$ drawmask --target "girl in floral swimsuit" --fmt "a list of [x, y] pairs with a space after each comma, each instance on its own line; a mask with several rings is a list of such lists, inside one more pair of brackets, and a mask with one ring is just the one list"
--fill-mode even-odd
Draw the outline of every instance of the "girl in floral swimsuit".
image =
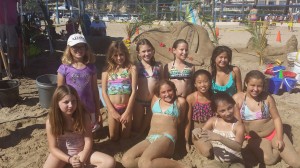
[[172, 157], [175, 147], [175, 143], [178, 137], [177, 130], [181, 122], [184, 122], [185, 114], [186, 103], [184, 98], [176, 96], [176, 88], [173, 82], [165, 80], [161, 80], [155, 87], [154, 91], [155, 95], [154, 95], [151, 103], [152, 109], [152, 115], [149, 133], [146, 139], [139, 143], [134, 146], [125, 153], [122, 159], [122, 163], [124, 167], [141, 167], [141, 165], [148, 167], [171, 167], [178, 168], [183, 166], [176, 161], [167, 158]]
[[121, 137], [122, 138], [129, 138], [131, 130], [132, 120], [132, 111], [136, 93], [137, 84], [137, 77], [136, 66], [132, 64], [129, 59], [129, 53], [127, 48], [122, 41], [114, 41], [110, 46], [108, 50], [107, 57], [107, 65], [104, 70], [102, 74], [102, 92], [104, 100], [108, 110], [109, 135], [111, 140], [117, 140]]
[[295, 150], [291, 142], [287, 136], [283, 131], [283, 127], [281, 119], [278, 112], [274, 98], [268, 93], [263, 91], [264, 85], [265, 77], [263, 73], [257, 70], [253, 70], [246, 74], [244, 82], [244, 92], [237, 93], [233, 97], [240, 112], [235, 115], [243, 121], [245, 128], [247, 136], [245, 137], [248, 141], [248, 147], [255, 155], [259, 161], [268, 165], [274, 165], [278, 161], [280, 157], [289, 165], [292, 167], [300, 167], [299, 154]]
[[[194, 73], [193, 78], [194, 88], [195, 86], [196, 91], [187, 96], [188, 109], [187, 120], [187, 126], [185, 132], [186, 148], [188, 152], [190, 148], [189, 142], [190, 136], [190, 131], [195, 128], [202, 128], [205, 123], [207, 120], [215, 115], [211, 108], [212, 93], [211, 86], [211, 79], [212, 79], [211, 75], [208, 71], [204, 70], [199, 70]], [[194, 141], [194, 139], [192, 139], [195, 146], [198, 150], [201, 154], [203, 146], [205, 149], [205, 146], [198, 141]]]

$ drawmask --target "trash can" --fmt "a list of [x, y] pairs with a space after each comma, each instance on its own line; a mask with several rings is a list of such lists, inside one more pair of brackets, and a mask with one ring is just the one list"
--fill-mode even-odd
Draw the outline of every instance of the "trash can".
[[57, 86], [57, 75], [53, 74], [46, 74], [44, 75], [38, 76], [36, 79], [37, 89], [38, 87], [39, 98], [39, 102], [41, 106], [41, 107], [45, 108], [49, 108], [53, 94]]
[[20, 82], [17, 80], [0, 80], [0, 106], [3, 107], [11, 107], [15, 105], [19, 99], [19, 90]]

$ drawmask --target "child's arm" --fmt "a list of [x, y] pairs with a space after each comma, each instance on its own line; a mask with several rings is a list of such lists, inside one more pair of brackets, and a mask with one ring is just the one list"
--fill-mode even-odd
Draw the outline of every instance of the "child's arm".
[[235, 74], [235, 82], [237, 90], [237, 92], [242, 92], [242, 82], [240, 69], [236, 66], [233, 67], [233, 71]]
[[97, 82], [97, 73], [95, 73], [92, 77], [92, 89], [94, 94], [93, 94], [95, 105], [95, 113], [96, 117], [98, 113], [100, 114], [99, 116], [100, 122], [101, 127], [102, 125], [102, 117], [100, 113], [100, 100], [98, 87]]
[[277, 109], [276, 104], [274, 99], [270, 94], [267, 99], [269, 103], [269, 110], [273, 120], [276, 132], [277, 139], [276, 146], [277, 146], [279, 150], [284, 148], [285, 145], [283, 141], [283, 130], [282, 121]]
[[188, 107], [186, 108], [188, 108], [186, 120], [185, 125], [186, 123], [185, 128], [185, 136], [186, 148], [188, 143], [189, 145], [189, 140], [191, 128], [192, 116], [192, 105], [193, 97], [193, 93], [192, 93], [188, 96], [187, 97], [187, 103]]
[[58, 73], [57, 76], [57, 86], [60, 86], [65, 84], [65, 77], [60, 73]]
[[241, 116], [240, 113], [240, 100], [244, 100], [239, 98], [242, 97], [243, 97], [244, 93], [240, 92], [242, 93], [237, 93], [232, 96], [236, 103], [234, 106], [234, 115], [237, 120], [241, 122], [242, 122]]
[[160, 80], [164, 79], [164, 69], [162, 64], [160, 62], [159, 67], [159, 78]]
[[169, 79], [169, 74], [168, 65], [167, 63], [164, 67], [164, 79]]
[[47, 119], [46, 124], [46, 129], [48, 144], [49, 150], [51, 154], [60, 160], [61, 160], [67, 163], [70, 163], [70, 156], [66, 154], [61, 150], [58, 147], [57, 140], [56, 142], [56, 137], [57, 136], [53, 135], [51, 126], [49, 120], [50, 119]]
[[107, 88], [108, 74], [107, 72], [102, 72], [102, 95], [104, 100], [107, 107], [108, 113], [110, 113], [115, 120], [119, 121], [121, 116], [120, 115], [114, 108], [108, 96], [107, 92]]
[[125, 111], [121, 116], [120, 122], [124, 124], [125, 123], [129, 123], [132, 118], [132, 110], [134, 103], [136, 95], [137, 85], [137, 73], [136, 66], [134, 65], [132, 65], [130, 69], [131, 71], [131, 85], [132, 89], [131, 89], [132, 91], [130, 96], [129, 99], [126, 110]]
[[81, 163], [85, 164], [88, 158], [89, 157], [92, 150], [93, 142], [91, 126], [90, 125], [91, 121], [89, 116], [88, 115], [84, 115], [84, 124], [85, 124], [84, 126], [86, 131], [84, 133], [84, 147], [82, 151], [78, 153], [79, 158]]

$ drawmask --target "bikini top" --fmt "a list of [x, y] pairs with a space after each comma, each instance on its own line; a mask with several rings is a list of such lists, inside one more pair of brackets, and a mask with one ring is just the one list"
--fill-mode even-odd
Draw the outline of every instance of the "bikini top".
[[211, 106], [211, 102], [201, 103], [198, 101], [198, 92], [196, 96], [196, 101], [194, 105], [192, 107], [193, 114], [192, 115], [192, 120], [195, 121], [205, 122], [210, 118], [214, 116], [216, 114], [212, 111]]
[[269, 108], [267, 104], [266, 105], [265, 101], [262, 101], [262, 106], [260, 111], [254, 112], [249, 109], [246, 103], [246, 94], [243, 102], [242, 105], [242, 106], [240, 110], [240, 112], [242, 120], [250, 121], [253, 120], [267, 119], [270, 118]]
[[173, 64], [170, 70], [169, 71], [169, 78], [172, 79], [183, 79], [187, 78], [187, 79], [192, 77], [192, 69], [186, 65], [182, 71], [181, 72], [177, 69], [175, 68], [174, 63], [173, 61]]
[[118, 95], [131, 94], [131, 80], [130, 75], [127, 69], [124, 69], [122, 72], [114, 73], [109, 74], [108, 76], [107, 93], [110, 95]]
[[233, 80], [233, 76], [231, 71], [230, 74], [229, 80], [226, 85], [222, 86], [215, 83], [217, 82], [214, 80], [212, 80], [212, 89], [214, 93], [221, 92], [219, 91], [224, 92], [225, 92], [229, 94], [231, 96], [235, 94], [236, 92], [237, 94], [236, 84], [235, 86], [235, 81]]
[[154, 104], [152, 108], [152, 112], [153, 114], [166, 115], [171, 116], [177, 118], [178, 118], [179, 114], [179, 110], [178, 110], [176, 101], [174, 101], [174, 103], [168, 107], [168, 109], [166, 111], [162, 112], [161, 108], [159, 103], [161, 99], [158, 99]]
[[153, 72], [151, 76], [148, 73], [145, 69], [144, 65], [140, 62], [139, 62], [137, 66], [138, 66], [138, 77], [143, 77], [148, 78], [152, 77], [156, 79], [159, 79], [160, 73], [159, 75], [159, 70], [160, 70], [159, 66], [156, 62], [154, 66], [152, 66], [152, 72]]

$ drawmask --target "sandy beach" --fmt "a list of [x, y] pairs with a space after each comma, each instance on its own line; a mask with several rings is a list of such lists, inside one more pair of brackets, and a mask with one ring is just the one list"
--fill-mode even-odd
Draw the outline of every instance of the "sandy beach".
[[[60, 64], [60, 57], [63, 51], [61, 45], [57, 43], [54, 54], [49, 54], [49, 51], [43, 52], [42, 56], [30, 60], [25, 75], [17, 78], [21, 83], [19, 90], [20, 99], [16, 105], [10, 108], [4, 107], [0, 109], [0, 167], [5, 168], [19, 168], [42, 167], [45, 160], [48, 154], [48, 150], [45, 127], [45, 121], [47, 116], [48, 110], [40, 106], [38, 92], [35, 80], [37, 76], [48, 73], [55, 74], [57, 69]], [[242, 74], [242, 79], [249, 70], [255, 69], [264, 70], [266, 65], [258, 66], [259, 58], [255, 56], [255, 52], [246, 48], [250, 35], [245, 29], [245, 26], [236, 24], [232, 25], [216, 25], [220, 28], [219, 45], [226, 45], [233, 49], [233, 64], [240, 67]], [[293, 93], [286, 92], [279, 95], [274, 95], [280, 115], [282, 119], [285, 131], [291, 139], [296, 150], [300, 152], [300, 120], [299, 104], [300, 97], [298, 85]], [[94, 149], [100, 151], [110, 154], [116, 158], [118, 168], [122, 167], [120, 161], [123, 153], [133, 145], [141, 140], [141, 138], [135, 138], [119, 142], [112, 142], [108, 141], [108, 130], [106, 121], [102, 130], [94, 134]], [[293, 34], [300, 41], [300, 25], [295, 25], [294, 32], [289, 32], [285, 25], [279, 26], [269, 28], [267, 37], [269, 45], [274, 49], [282, 50], [282, 48]], [[194, 148], [188, 153], [183, 153], [180, 149], [176, 151], [173, 158], [184, 164], [188, 167], [205, 167], [207, 159], [199, 155]], [[107, 35], [113, 38], [126, 38], [125, 23], [107, 23]], [[265, 167], [262, 165], [258, 164], [253, 155], [246, 154], [244, 157], [247, 167]], [[280, 59], [287, 67], [286, 53], [273, 56], [266, 56], [270, 60]], [[268, 168], [285, 168], [289, 166], [283, 161], [279, 161], [275, 166], [264, 166]], [[276, 39], [279, 30], [281, 35], [281, 42], [277, 42]], [[107, 119], [106, 111], [103, 108], [102, 113], [103, 119]], [[140, 33], [152, 27], [144, 26]], [[64, 41], [60, 41], [62, 44], [66, 45]], [[298, 43], [298, 50], [300, 47], [300, 42]], [[45, 51], [47, 48], [47, 44], [45, 44]]]

